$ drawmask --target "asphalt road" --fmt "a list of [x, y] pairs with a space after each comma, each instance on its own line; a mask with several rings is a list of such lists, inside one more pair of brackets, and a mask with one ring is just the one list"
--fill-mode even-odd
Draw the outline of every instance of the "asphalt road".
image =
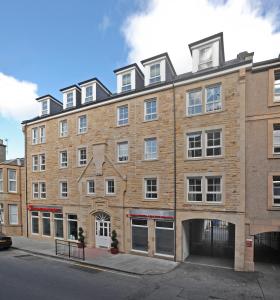
[[179, 299], [240, 299], [280, 299], [280, 271], [267, 269], [265, 273], [238, 273], [228, 269], [208, 267], [189, 264], [183, 264], [175, 270], [167, 274], [151, 276], [138, 276], [85, 267], [77, 264], [32, 255], [16, 250], [0, 251], [0, 300], [42, 300], [46, 299], [57, 300], [84, 300], [125, 299], [129, 300], [140, 299], [150, 300], [155, 299], [166, 300]]

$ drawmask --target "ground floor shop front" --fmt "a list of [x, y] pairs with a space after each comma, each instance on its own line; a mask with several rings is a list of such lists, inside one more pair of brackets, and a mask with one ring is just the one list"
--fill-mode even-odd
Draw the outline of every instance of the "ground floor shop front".
[[246, 255], [245, 222], [243, 214], [190, 211], [178, 211], [175, 215], [174, 210], [162, 209], [145, 209], [110, 207], [68, 206], [29, 206], [28, 213], [29, 230], [28, 235], [33, 238], [60, 239], [77, 242], [79, 226], [83, 228], [87, 247], [110, 248], [112, 230], [116, 230], [119, 243], [119, 248], [121, 252], [164, 258], [179, 261], [184, 261], [195, 255], [226, 258], [232, 260], [235, 270], [246, 270]]

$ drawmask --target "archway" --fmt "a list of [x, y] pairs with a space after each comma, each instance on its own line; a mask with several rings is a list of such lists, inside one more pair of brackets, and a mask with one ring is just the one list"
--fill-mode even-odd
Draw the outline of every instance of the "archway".
[[274, 263], [279, 264], [280, 264], [280, 232], [265, 232], [257, 234], [254, 237], [254, 262]]
[[214, 219], [193, 219], [182, 222], [183, 230], [183, 257], [184, 259], [196, 256], [196, 260], [198, 259], [202, 259], [202, 257], [217, 258], [221, 258], [232, 261], [234, 260], [235, 244], [235, 225], [231, 223], [225, 221]]

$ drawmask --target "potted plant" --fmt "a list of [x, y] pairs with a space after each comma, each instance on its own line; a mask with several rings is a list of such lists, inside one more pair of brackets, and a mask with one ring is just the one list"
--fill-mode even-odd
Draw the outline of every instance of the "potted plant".
[[84, 242], [85, 238], [83, 232], [84, 234], [84, 231], [82, 227], [79, 227], [78, 232], [78, 248], [83, 248], [84, 246]]
[[119, 242], [117, 238], [117, 234], [115, 230], [112, 231], [111, 240], [112, 240], [111, 247], [111, 253], [113, 254], [117, 254], [119, 253], [118, 244]]

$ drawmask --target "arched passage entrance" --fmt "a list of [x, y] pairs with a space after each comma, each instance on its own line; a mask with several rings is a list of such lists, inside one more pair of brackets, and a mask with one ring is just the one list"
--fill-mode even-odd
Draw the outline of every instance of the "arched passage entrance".
[[212, 257], [227, 258], [234, 259], [235, 243], [235, 225], [231, 223], [225, 221], [214, 219], [192, 219], [183, 222], [183, 258], [185, 259], [191, 255], [205, 256]]
[[280, 264], [280, 232], [263, 232], [265, 233], [260, 233], [255, 235], [254, 238], [254, 261], [256, 262], [275, 263]]
[[97, 212], [95, 215], [95, 237], [96, 247], [99, 248], [108, 248], [110, 247], [111, 239], [111, 221], [110, 217], [107, 213], [103, 212]]

